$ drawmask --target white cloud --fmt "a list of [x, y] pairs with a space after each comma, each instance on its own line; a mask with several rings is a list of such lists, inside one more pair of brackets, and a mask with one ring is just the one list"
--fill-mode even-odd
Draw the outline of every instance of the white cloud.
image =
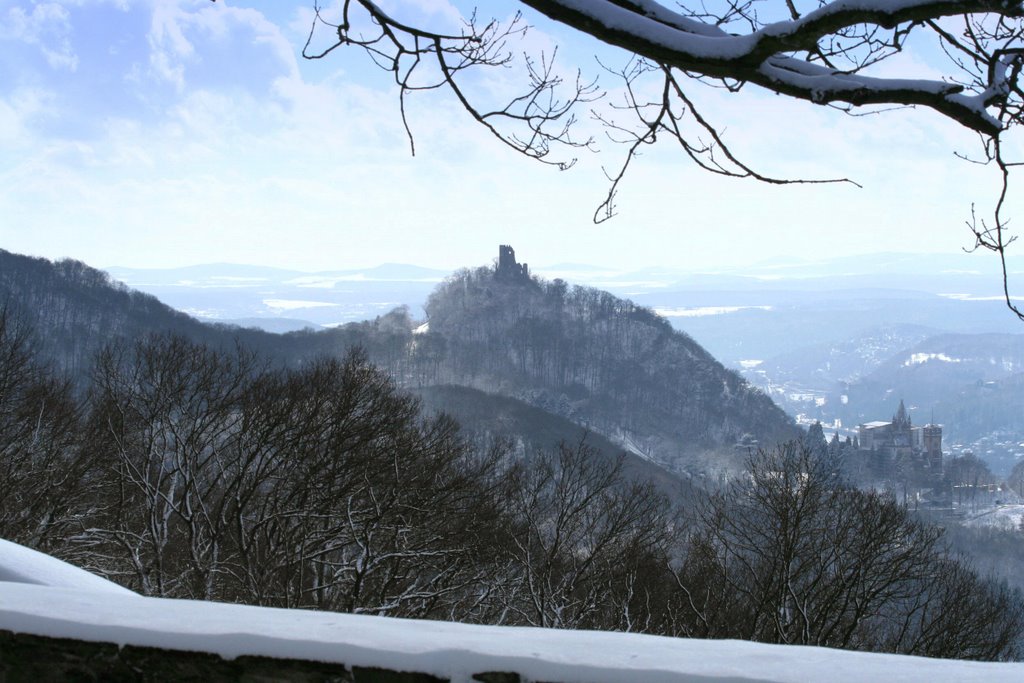
[[452, 3], [447, 0], [383, 0], [380, 4], [385, 11], [396, 17], [403, 17], [410, 25], [422, 25], [428, 30], [443, 32], [457, 31], [462, 21], [462, 12]]
[[52, 92], [39, 88], [22, 87], [14, 90], [7, 98], [0, 97], [0, 143], [8, 150], [26, 151], [35, 148], [30, 131], [31, 121], [42, 118], [51, 118], [55, 113], [53, 102], [54, 98]]
[[184, 74], [185, 70], [184, 60], [190, 57], [194, 52], [192, 45], [185, 37], [182, 22], [185, 15], [176, 3], [158, 4], [154, 6], [151, 30], [149, 36], [151, 50], [150, 57], [151, 74], [173, 84], [180, 92], [185, 86]]
[[71, 45], [70, 36], [72, 32], [69, 12], [63, 5], [53, 2], [33, 4], [30, 12], [19, 6], [9, 8], [4, 19], [0, 23], [0, 39], [20, 41], [39, 48], [51, 68], [75, 71], [78, 65], [78, 58]]
[[293, 46], [282, 30], [256, 9], [234, 7], [222, 2], [215, 4], [204, 2], [197, 4], [196, 0], [179, 0], [175, 2], [154, 2], [149, 36], [151, 73], [156, 77], [171, 83], [181, 92], [186, 88], [186, 73], [193, 67], [205, 76], [226, 66], [216, 60], [237, 60], [243, 64], [255, 55], [264, 61], [268, 56], [287, 76], [296, 77], [298, 72]]

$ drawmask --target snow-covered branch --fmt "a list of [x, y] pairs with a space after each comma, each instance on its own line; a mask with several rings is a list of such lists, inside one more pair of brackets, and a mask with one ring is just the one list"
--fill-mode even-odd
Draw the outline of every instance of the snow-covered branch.
[[[875, 104], [919, 105], [929, 107], [982, 134], [997, 134], [1004, 126], [997, 116], [987, 113], [984, 99], [954, 96], [964, 91], [964, 86], [940, 80], [866, 77], [829, 64], [827, 59], [813, 60], [821, 55], [822, 41], [864, 24], [892, 30], [904, 24], [915, 26], [927, 20], [984, 13], [1014, 18], [1022, 16], [1022, 3], [999, 0], [973, 0], [969, 2], [922, 0], [836, 0], [798, 18], [764, 24], [750, 33], [734, 34], [647, 1], [611, 0], [523, 0], [525, 4], [559, 21], [655, 62], [700, 76], [754, 83], [775, 92], [821, 104], [843, 102], [855, 106]], [[899, 37], [890, 44], [878, 43], [869, 50], [900, 49]], [[1005, 83], [986, 83], [986, 87], [1005, 93]], [[852, 39], [850, 48], [838, 48], [847, 52], [858, 43]]]

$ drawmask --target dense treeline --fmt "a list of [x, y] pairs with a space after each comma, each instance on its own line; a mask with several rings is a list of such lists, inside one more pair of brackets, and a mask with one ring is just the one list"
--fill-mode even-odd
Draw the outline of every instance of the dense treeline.
[[749, 387], [739, 375], [725, 368], [697, 343], [650, 310], [595, 288], [568, 285], [562, 280], [509, 280], [496, 277], [492, 267], [458, 272], [434, 291], [426, 305], [430, 331], [414, 340], [416, 367], [423, 383], [455, 383], [486, 389], [493, 387], [608, 434], [621, 430], [635, 437], [638, 446], [663, 463], [704, 450], [731, 446], [750, 433], [766, 445], [797, 434], [789, 419], [767, 396]]
[[466, 440], [450, 417], [424, 415], [417, 403], [359, 353], [281, 370], [242, 348], [211, 348], [170, 335], [108, 345], [94, 360], [88, 395], [82, 400], [36, 357], [30, 331], [5, 310], [0, 318], [0, 536], [50, 552], [150, 595], [504, 624], [627, 630], [677, 636], [724, 637], [978, 659], [1016, 658], [1024, 616], [1020, 594], [980, 576], [944, 551], [938, 532], [917, 522], [891, 498], [846, 487], [829, 461], [800, 444], [752, 454], [747, 475], [697, 505], [681, 508], [650, 485], [623, 477], [622, 463], [600, 460], [584, 440], [514, 457], [501, 441], [484, 450]]

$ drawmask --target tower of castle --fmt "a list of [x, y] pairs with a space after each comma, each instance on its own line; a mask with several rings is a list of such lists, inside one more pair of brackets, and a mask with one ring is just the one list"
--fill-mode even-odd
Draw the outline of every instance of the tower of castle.
[[516, 262], [514, 249], [509, 245], [500, 245], [498, 262], [496, 272], [496, 276], [502, 278], [528, 280], [529, 276], [528, 264], [524, 263], [520, 264]]
[[901, 398], [897, 411], [894, 415], [892, 421], [893, 427], [896, 429], [905, 429], [909, 430], [911, 427], [911, 421], [904, 404], [904, 402]]
[[922, 448], [924, 455], [933, 474], [941, 474], [943, 466], [942, 451], [942, 429], [941, 425], [931, 423], [922, 427]]
[[901, 398], [897, 412], [892, 417], [890, 436], [893, 446], [899, 448], [908, 448], [912, 446], [913, 440], [912, 432], [913, 430], [912, 423], [904, 404]]

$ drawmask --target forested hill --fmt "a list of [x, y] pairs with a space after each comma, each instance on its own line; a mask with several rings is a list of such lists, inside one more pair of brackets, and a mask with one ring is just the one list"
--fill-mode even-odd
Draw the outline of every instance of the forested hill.
[[40, 355], [55, 362], [75, 376], [87, 375], [94, 354], [104, 344], [118, 337], [135, 338], [152, 331], [175, 332], [196, 340], [208, 341], [220, 335], [218, 330], [170, 308], [152, 296], [132, 290], [110, 279], [106, 273], [70, 259], [55, 262], [16, 254], [0, 249], [0, 307], [9, 306], [36, 330]]
[[87, 378], [95, 352], [117, 338], [136, 340], [150, 333], [175, 333], [199, 342], [223, 348], [240, 344], [281, 365], [297, 367], [323, 356], [342, 356], [355, 347], [363, 348], [371, 361], [387, 369], [400, 384], [414, 389], [438, 385], [459, 385], [513, 398], [572, 421], [645, 457], [689, 471], [715, 470], [728, 462], [721, 456], [744, 453], [751, 444], [771, 445], [798, 432], [780, 408], [724, 367], [688, 336], [677, 331], [649, 310], [599, 290], [522, 276], [507, 278], [491, 268], [459, 271], [438, 287], [427, 302], [428, 324], [425, 331], [403, 308], [369, 321], [320, 332], [307, 331], [280, 335], [236, 327], [204, 324], [161, 303], [155, 298], [114, 282], [103, 272], [71, 260], [55, 262], [0, 251], [0, 306], [10, 305], [23, 313], [41, 341], [40, 351], [79, 378]]
[[427, 381], [461, 384], [513, 396], [587, 426], [656, 459], [671, 462], [710, 451], [720, 453], [740, 443], [773, 443], [797, 432], [790, 419], [768, 397], [747, 385], [741, 377], [723, 366], [690, 337], [673, 329], [668, 322], [649, 310], [600, 290], [529, 278], [501, 278], [493, 268], [460, 271], [437, 288], [427, 302], [428, 329], [414, 340], [416, 365]]
[[[377, 361], [394, 361], [393, 356], [409, 343], [411, 326], [407, 315], [400, 311], [367, 323], [358, 323], [319, 333], [307, 332], [280, 335], [229, 325], [203, 323], [166, 305], [153, 296], [131, 289], [109, 277], [107, 273], [72, 259], [56, 261], [16, 254], [0, 249], [0, 309], [8, 307], [35, 330], [41, 358], [65, 370], [79, 382], [86, 382], [95, 354], [107, 344], [121, 340], [135, 341], [151, 334], [172, 334], [215, 347], [230, 348], [240, 344], [284, 365], [300, 365], [316, 357], [342, 355], [355, 346], [365, 347]], [[397, 337], [389, 331], [401, 330]]]

